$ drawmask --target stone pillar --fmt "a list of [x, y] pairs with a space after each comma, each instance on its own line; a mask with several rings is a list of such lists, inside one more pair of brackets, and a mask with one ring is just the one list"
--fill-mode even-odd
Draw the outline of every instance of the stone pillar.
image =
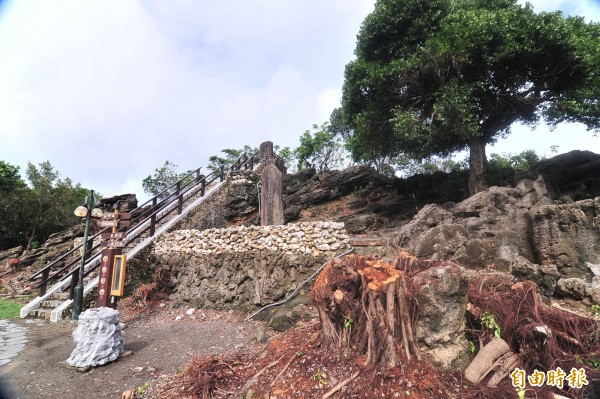
[[264, 166], [261, 175], [261, 226], [272, 225], [284, 225], [282, 193], [282, 173], [275, 164], [275, 156], [273, 150], [273, 143], [268, 141], [260, 144], [260, 160]]

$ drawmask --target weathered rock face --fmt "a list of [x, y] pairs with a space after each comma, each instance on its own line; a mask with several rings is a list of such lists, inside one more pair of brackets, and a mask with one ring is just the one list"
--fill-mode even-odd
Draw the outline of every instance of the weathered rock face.
[[418, 316], [415, 328], [416, 337], [420, 348], [438, 365], [447, 369], [457, 366], [462, 366], [464, 362], [468, 362], [467, 350], [468, 342], [464, 335], [465, 321], [465, 311], [467, 303], [467, 280], [465, 276], [465, 269], [451, 262], [447, 262], [443, 265], [430, 268], [415, 275], [412, 282], [413, 286], [417, 288], [416, 297], [418, 304]]
[[397, 243], [419, 257], [450, 259], [467, 268], [480, 269], [488, 267], [510, 272], [520, 279], [531, 279], [539, 285], [542, 292], [548, 295], [555, 293], [594, 300], [600, 288], [590, 265], [600, 265], [600, 198], [586, 200], [565, 204], [557, 204], [549, 198], [542, 176], [534, 181], [526, 179], [518, 183], [515, 188], [493, 187], [458, 204], [426, 205], [411, 222], [398, 230]]
[[[405, 221], [416, 213], [416, 207], [429, 202], [439, 201], [438, 195], [440, 187], [448, 185], [450, 175], [441, 172], [426, 176], [418, 175], [406, 179], [390, 178], [379, 173], [369, 166], [361, 165], [348, 168], [342, 171], [325, 171], [316, 173], [314, 169], [305, 169], [296, 174], [283, 176], [285, 222], [297, 220], [302, 210], [323, 203], [351, 195], [353, 199], [350, 203], [346, 214], [336, 220], [343, 222], [350, 233], [360, 233]], [[454, 200], [462, 197], [463, 191], [460, 184], [453, 184], [447, 195]]]
[[577, 200], [590, 199], [600, 196], [600, 155], [589, 151], [581, 151], [577, 150], [567, 153], [558, 155], [552, 158], [544, 160], [538, 163], [533, 170], [526, 172], [525, 177], [532, 179], [538, 178], [536, 176], [542, 175], [553, 199], [562, 199], [569, 202]]
[[[57, 257], [61, 254], [70, 250], [74, 239], [83, 235], [84, 225], [80, 223], [61, 232], [51, 234], [45, 243], [39, 248], [33, 250], [21, 252], [18, 256], [20, 263], [21, 266], [31, 266], [31, 270], [38, 270]], [[65, 264], [63, 260], [62, 264]]]
[[97, 207], [103, 210], [103, 212], [113, 212], [117, 209], [121, 213], [130, 212], [136, 208], [138, 203], [137, 199], [135, 194], [123, 194], [115, 196], [101, 199], [96, 206]]
[[303, 223], [280, 226], [243, 226], [229, 229], [181, 230], [166, 234], [158, 239], [154, 246], [152, 255], [160, 265], [170, 271], [176, 286], [172, 299], [198, 307], [226, 308], [262, 306], [280, 299], [292, 291], [315, 271], [328, 257], [347, 248], [348, 238], [341, 223], [329, 222]]
[[14, 258], [17, 258], [22, 254], [23, 250], [22, 246], [18, 246], [4, 251], [0, 251], [0, 267], [4, 265], [8, 261]]
[[204, 201], [202, 205], [193, 210], [174, 226], [172, 230], [177, 230], [194, 229], [201, 230], [217, 228], [224, 228], [233, 223], [248, 222], [251, 224], [258, 224], [258, 187], [259, 177], [255, 172], [241, 170], [228, 174], [225, 186], [218, 191], [211, 194], [211, 196]]

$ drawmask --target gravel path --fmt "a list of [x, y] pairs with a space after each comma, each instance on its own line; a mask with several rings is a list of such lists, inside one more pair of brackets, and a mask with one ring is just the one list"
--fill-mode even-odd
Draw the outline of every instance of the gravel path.
[[24, 348], [6, 364], [0, 366], [0, 386], [8, 390], [10, 399], [90, 398], [119, 398], [124, 390], [138, 387], [146, 383], [150, 384], [161, 375], [175, 373], [186, 365], [193, 356], [256, 350], [258, 345], [254, 338], [256, 327], [251, 323], [243, 323], [241, 318], [228, 312], [198, 311], [186, 313], [186, 309], [168, 311], [166, 307], [153, 314], [138, 314], [128, 320], [128, 315], [121, 315], [127, 325], [123, 332], [125, 350], [133, 353], [107, 365], [83, 372], [68, 368], [64, 363], [75, 346], [71, 335], [76, 326], [75, 322], [65, 321], [54, 323], [26, 320], [10, 320], [10, 323], [26, 327], [27, 341]]

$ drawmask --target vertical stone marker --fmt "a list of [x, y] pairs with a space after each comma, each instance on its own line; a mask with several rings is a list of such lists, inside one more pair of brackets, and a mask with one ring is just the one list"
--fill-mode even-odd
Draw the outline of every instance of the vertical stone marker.
[[282, 173], [276, 165], [275, 155], [273, 151], [273, 143], [269, 141], [260, 144], [260, 160], [264, 165], [261, 176], [261, 226], [274, 225], [284, 225], [284, 220], [282, 193]]
[[98, 366], [114, 361], [123, 353], [123, 344], [119, 322], [119, 312], [111, 308], [104, 307], [100, 308], [92, 308], [87, 310], [80, 315], [77, 329], [72, 333], [77, 345], [66, 362], [71, 366], [79, 368], [86, 368]]

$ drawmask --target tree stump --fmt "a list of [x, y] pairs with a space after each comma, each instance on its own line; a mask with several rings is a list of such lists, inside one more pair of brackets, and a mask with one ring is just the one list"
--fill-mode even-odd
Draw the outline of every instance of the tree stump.
[[361, 356], [365, 356], [365, 366], [370, 364], [388, 367], [395, 367], [402, 357], [406, 362], [413, 357], [420, 358], [414, 335], [409, 312], [408, 297], [404, 272], [396, 268], [397, 261], [390, 263], [374, 258], [352, 255], [342, 259], [336, 258], [329, 262], [319, 276], [311, 293], [312, 300], [318, 310], [321, 324], [323, 345], [332, 349], [345, 351], [352, 350]]

